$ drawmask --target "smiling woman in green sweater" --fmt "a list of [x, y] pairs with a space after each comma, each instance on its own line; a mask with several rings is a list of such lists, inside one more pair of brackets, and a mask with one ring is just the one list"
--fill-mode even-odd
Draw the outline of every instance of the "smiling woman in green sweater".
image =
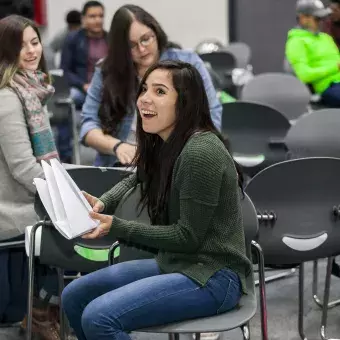
[[[245, 289], [245, 277], [249, 273], [251, 265], [245, 254], [245, 249], [240, 202], [240, 181], [241, 177], [221, 137], [211, 121], [208, 102], [200, 75], [194, 67], [187, 63], [171, 61], [165, 61], [152, 66], [142, 79], [137, 102], [138, 111], [137, 136], [138, 141], [136, 161], [137, 173], [125, 179], [98, 199], [90, 195], [85, 195], [93, 208], [91, 216], [101, 222], [95, 230], [83, 237], [94, 238], [107, 234], [110, 229], [120, 241], [154, 248], [158, 251], [154, 259], [125, 262], [92, 273], [72, 282], [63, 292], [62, 303], [70, 323], [74, 329], [79, 340], [109, 339], [130, 340], [128, 333], [136, 329], [193, 318], [209, 316], [227, 311], [236, 305]], [[147, 207], [151, 221], [151, 225], [133, 221], [126, 221], [114, 216], [115, 209], [126, 192], [141, 183], [141, 203]]]

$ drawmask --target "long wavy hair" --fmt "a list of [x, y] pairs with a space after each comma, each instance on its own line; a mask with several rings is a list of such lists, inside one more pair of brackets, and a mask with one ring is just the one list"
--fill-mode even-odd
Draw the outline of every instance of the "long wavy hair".
[[134, 101], [139, 83], [135, 66], [132, 57], [129, 39], [129, 33], [132, 22], [135, 20], [150, 28], [155, 34], [160, 55], [167, 47], [168, 43], [167, 36], [160, 25], [152, 15], [140, 7], [133, 5], [124, 5], [117, 10], [113, 17], [109, 33], [109, 41], [108, 54], [102, 63], [103, 89], [101, 105], [99, 111], [99, 116], [104, 133], [111, 134], [115, 132], [123, 117], [134, 109]]
[[[36, 33], [41, 43], [41, 37], [38, 29], [34, 22], [27, 18], [17, 15], [10, 15], [0, 20], [0, 89], [9, 85], [14, 76], [19, 70], [19, 61], [21, 49], [22, 49], [23, 35], [24, 30], [28, 27], [32, 27]], [[47, 68], [43, 52], [38, 67], [38, 69], [47, 74]], [[51, 81], [48, 77], [47, 82]]]
[[[152, 223], [166, 223], [167, 208], [172, 176], [174, 165], [188, 139], [195, 133], [200, 132], [212, 132], [221, 140], [228, 150], [229, 142], [218, 131], [213, 124], [210, 113], [209, 104], [202, 78], [196, 68], [190, 64], [179, 61], [163, 61], [155, 64], [148, 69], [143, 78], [137, 93], [137, 99], [142, 92], [146, 80], [153, 71], [157, 69], [165, 70], [169, 71], [172, 77], [173, 85], [178, 95], [175, 109], [176, 117], [174, 128], [168, 139], [164, 141], [156, 134], [151, 134], [144, 131], [142, 127], [142, 119], [138, 112], [137, 125], [137, 150], [134, 162], [137, 168], [138, 182], [141, 182], [141, 207], [147, 207]], [[239, 166], [235, 163], [236, 169], [238, 173], [240, 187], [242, 188], [243, 180], [242, 174]]]

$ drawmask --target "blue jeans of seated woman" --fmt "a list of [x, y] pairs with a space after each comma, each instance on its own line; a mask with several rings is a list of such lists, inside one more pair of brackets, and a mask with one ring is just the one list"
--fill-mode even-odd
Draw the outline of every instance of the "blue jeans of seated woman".
[[206, 285], [202, 287], [186, 276], [178, 273], [166, 274], [161, 274], [159, 267], [154, 259], [148, 259], [125, 262], [102, 269], [80, 278], [67, 285], [62, 295], [62, 305], [66, 313], [67, 317], [79, 340], [130, 340], [129, 332], [142, 328], [195, 318], [210, 316], [230, 310], [237, 304], [241, 296], [241, 285], [238, 276], [233, 272], [227, 269], [223, 269], [214, 274], [209, 280]]

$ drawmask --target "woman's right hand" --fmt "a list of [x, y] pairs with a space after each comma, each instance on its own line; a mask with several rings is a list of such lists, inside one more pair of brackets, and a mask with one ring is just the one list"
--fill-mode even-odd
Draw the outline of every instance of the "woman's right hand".
[[83, 194], [86, 199], [91, 206], [93, 211], [97, 213], [99, 213], [103, 212], [104, 208], [105, 207], [103, 202], [96, 197], [91, 195], [84, 191], [82, 191]]
[[116, 151], [116, 155], [118, 159], [121, 164], [130, 164], [134, 158], [136, 153], [136, 146], [126, 143], [121, 143], [123, 144], [119, 145]]

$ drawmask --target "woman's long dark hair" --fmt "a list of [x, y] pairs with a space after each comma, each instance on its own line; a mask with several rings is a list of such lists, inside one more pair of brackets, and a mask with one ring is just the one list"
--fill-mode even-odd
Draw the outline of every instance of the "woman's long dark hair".
[[134, 101], [138, 86], [138, 81], [136, 69], [132, 59], [129, 37], [129, 33], [131, 24], [135, 20], [152, 29], [155, 34], [158, 44], [159, 53], [161, 54], [167, 46], [168, 42], [167, 36], [160, 25], [153, 16], [140, 7], [133, 5], [124, 5], [117, 10], [112, 19], [109, 35], [109, 42], [108, 55], [102, 63], [103, 87], [103, 93], [99, 116], [104, 133], [111, 134], [116, 131], [117, 127], [122, 119], [128, 112], [134, 108]]
[[[137, 150], [135, 160], [139, 182], [141, 182], [141, 204], [148, 207], [148, 212], [151, 219], [152, 223], [166, 223], [166, 219], [167, 207], [174, 165], [188, 139], [196, 132], [212, 132], [218, 136], [228, 149], [229, 144], [227, 140], [219, 133], [213, 124], [210, 113], [209, 104], [202, 78], [196, 68], [190, 64], [178, 61], [165, 61], [157, 63], [148, 69], [141, 82], [137, 95], [138, 98], [149, 75], [156, 69], [166, 70], [170, 72], [172, 76], [173, 85], [178, 95], [176, 106], [176, 119], [173, 131], [165, 143], [157, 134], [146, 133], [143, 129], [141, 117], [138, 113], [137, 124]], [[237, 171], [239, 175], [239, 185], [242, 187], [243, 178], [238, 165], [235, 163]]]

